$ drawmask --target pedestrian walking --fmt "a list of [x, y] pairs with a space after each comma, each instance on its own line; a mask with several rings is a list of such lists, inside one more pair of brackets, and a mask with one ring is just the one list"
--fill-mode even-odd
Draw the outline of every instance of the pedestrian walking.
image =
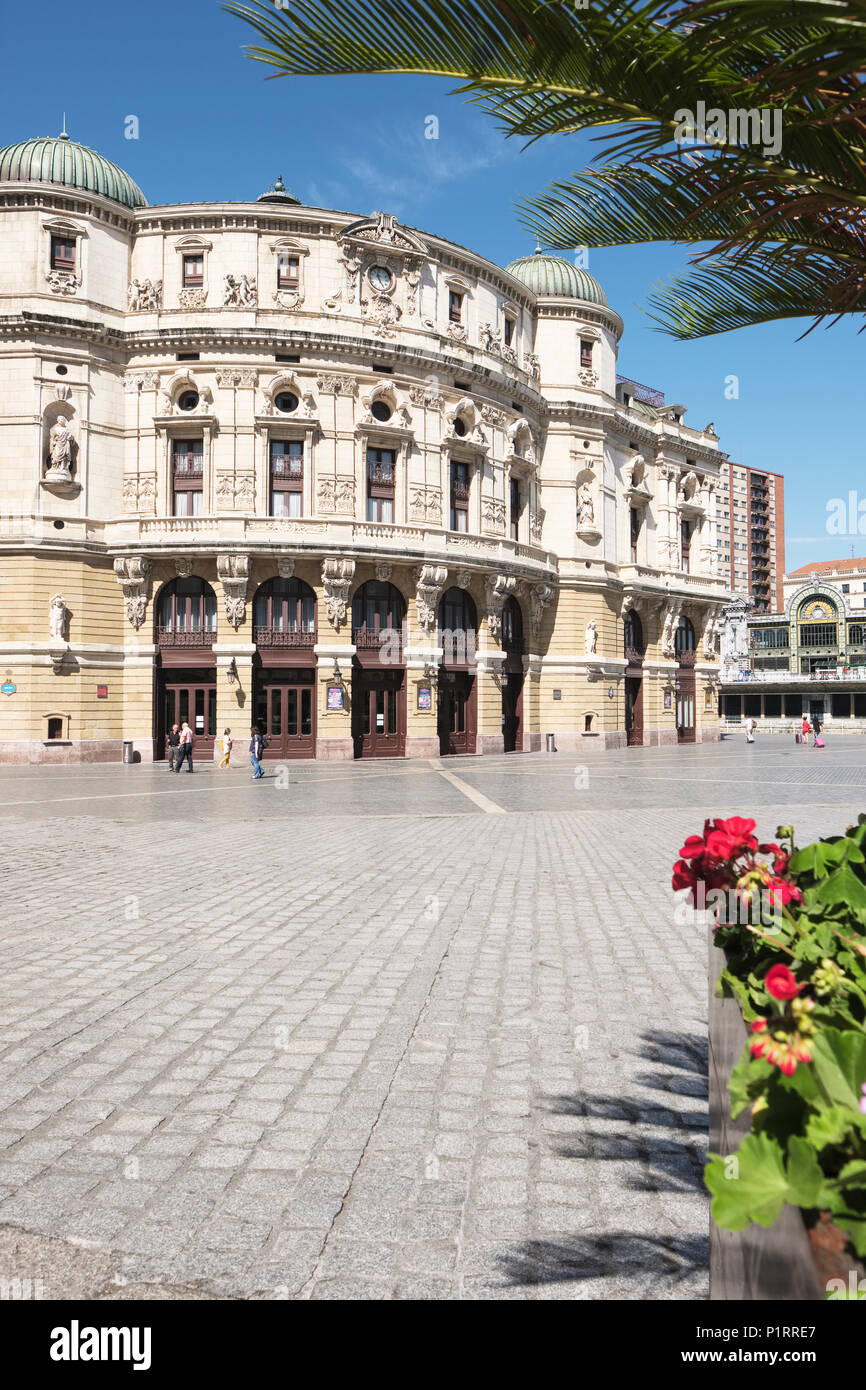
[[821, 736], [822, 732], [822, 725], [819, 715], [816, 713], [812, 716], [811, 725], [814, 736], [813, 747], [824, 747], [824, 741]]
[[756, 726], [756, 722], [753, 717], [748, 717], [745, 722], [746, 738], [746, 743], [754, 743], [754, 733]]
[[226, 727], [222, 740], [222, 748], [223, 756], [219, 764], [219, 768], [229, 768], [230, 764], [230, 756], [233, 741], [231, 737], [231, 729]]
[[251, 730], [251, 738], [249, 747], [250, 757], [250, 762], [253, 769], [253, 780], [257, 780], [265, 775], [261, 767], [260, 762], [264, 747], [262, 737], [257, 727], [253, 726]]
[[807, 744], [809, 735], [811, 731], [811, 728], [808, 717], [804, 715], [802, 720], [801, 731], [801, 741], [805, 744]]
[[178, 758], [175, 770], [179, 774], [185, 759], [188, 763], [187, 772], [193, 773], [193, 760], [192, 756], [193, 744], [193, 735], [190, 727], [185, 720], [181, 728], [179, 741]]
[[180, 731], [178, 724], [174, 723], [167, 736], [168, 768], [169, 771], [174, 771], [176, 762], [179, 755]]

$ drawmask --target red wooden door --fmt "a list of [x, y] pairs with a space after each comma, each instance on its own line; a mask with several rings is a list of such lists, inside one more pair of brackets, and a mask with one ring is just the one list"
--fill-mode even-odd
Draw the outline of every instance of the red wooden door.
[[209, 682], [182, 683], [166, 682], [164, 695], [165, 731], [169, 731], [175, 722], [180, 727], [187, 721], [194, 735], [193, 757], [212, 757], [216, 730], [216, 684]]
[[406, 719], [404, 671], [390, 672], [367, 668], [355, 673], [353, 685], [353, 737], [355, 758], [400, 757], [405, 754], [405, 737]]
[[451, 672], [440, 670], [438, 690], [438, 729], [441, 756], [474, 754], [476, 749], [477, 715], [476, 683], [474, 675], [468, 672]]
[[294, 673], [287, 671], [285, 682], [260, 684], [257, 694], [255, 723], [268, 742], [264, 757], [270, 759], [315, 758], [316, 734], [315, 686], [314, 672]]

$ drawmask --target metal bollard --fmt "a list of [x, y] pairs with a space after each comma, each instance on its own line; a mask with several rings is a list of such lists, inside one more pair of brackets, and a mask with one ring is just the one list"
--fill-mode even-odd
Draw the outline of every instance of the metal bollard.
[[546, 733], [546, 751], [549, 753], [557, 753], [558, 751], [555, 745], [555, 735], [552, 733]]
[[134, 760], [133, 753], [133, 740], [123, 740], [123, 753], [122, 760], [124, 764], [132, 764]]

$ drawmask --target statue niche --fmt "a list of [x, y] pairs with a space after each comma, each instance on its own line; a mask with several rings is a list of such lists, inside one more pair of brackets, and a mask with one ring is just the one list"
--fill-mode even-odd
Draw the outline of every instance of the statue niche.
[[62, 491], [69, 491], [76, 487], [78, 444], [74, 432], [74, 408], [65, 400], [48, 407], [44, 413], [43, 424], [42, 480], [47, 487]]

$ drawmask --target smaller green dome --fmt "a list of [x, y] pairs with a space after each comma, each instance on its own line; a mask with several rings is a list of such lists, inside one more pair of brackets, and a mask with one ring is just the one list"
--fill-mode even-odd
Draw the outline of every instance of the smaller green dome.
[[257, 202], [272, 203], [300, 206], [302, 201], [294, 196], [286, 187], [281, 176], [278, 176], [277, 181], [258, 197]]
[[130, 208], [147, 207], [147, 202], [139, 187], [122, 169], [93, 150], [74, 141], [65, 132], [57, 137], [38, 138], [16, 143], [0, 149], [0, 182], [31, 182], [50, 183], [94, 193], [119, 202]]
[[584, 270], [578, 268], [564, 258], [537, 250], [533, 255], [520, 258], [507, 266], [505, 270], [526, 285], [537, 297], [565, 297], [577, 299], [607, 307], [606, 297], [599, 283]]

